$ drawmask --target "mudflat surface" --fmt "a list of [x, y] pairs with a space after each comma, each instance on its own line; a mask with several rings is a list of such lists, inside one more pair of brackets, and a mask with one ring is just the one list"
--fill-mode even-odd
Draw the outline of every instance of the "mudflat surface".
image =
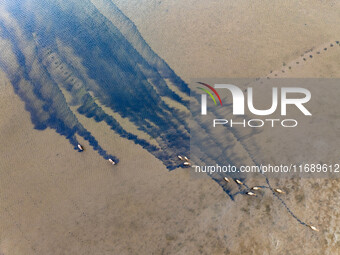
[[[108, 126], [80, 115], [76, 116], [95, 136], [104, 148], [120, 158], [121, 162], [114, 168], [86, 146], [86, 142], [79, 140], [85, 147], [83, 154], [73, 150], [68, 141], [50, 129], [39, 131], [34, 129], [24, 104], [14, 92], [6, 76], [2, 72], [0, 86], [0, 195], [0, 254], [196, 254], [338, 254], [340, 250], [339, 180], [321, 179], [271, 180], [276, 186], [284, 188], [287, 193], [283, 197], [292, 211], [302, 219], [317, 226], [321, 232], [314, 232], [296, 222], [287, 212], [280, 202], [267, 192], [257, 198], [240, 196], [231, 201], [217, 183], [209, 179], [192, 180], [187, 169], [179, 169], [169, 172], [162, 163], [139, 146], [112, 133]], [[340, 20], [335, 11], [339, 9], [338, 2], [327, 2], [313, 1], [272, 5], [269, 1], [251, 5], [248, 1], [230, 4], [215, 1], [211, 4], [204, 1], [114, 1], [135, 24], [148, 44], [181, 76], [188, 81], [192, 77], [239, 77], [272, 75], [278, 77], [340, 77], [339, 67], [340, 46], [332, 47], [318, 55], [317, 52], [336, 40], [340, 33], [335, 25]], [[313, 59], [301, 60], [303, 54], [313, 48]], [[290, 62], [292, 68], [286, 71]]]

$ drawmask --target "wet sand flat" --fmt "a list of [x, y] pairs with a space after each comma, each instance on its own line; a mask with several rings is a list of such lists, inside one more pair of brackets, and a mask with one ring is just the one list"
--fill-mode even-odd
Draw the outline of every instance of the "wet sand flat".
[[[296, 214], [319, 225], [320, 232], [316, 233], [296, 223], [278, 201], [267, 193], [257, 199], [241, 196], [232, 202], [212, 179], [191, 179], [188, 169], [179, 169], [169, 172], [162, 163], [139, 146], [112, 133], [107, 125], [82, 116], [77, 116], [98, 139], [104, 148], [120, 158], [120, 164], [113, 167], [92, 150], [87, 150], [87, 142], [80, 140], [86, 150], [81, 153], [73, 150], [68, 141], [50, 129], [43, 131], [34, 130], [24, 104], [14, 92], [8, 80], [2, 72], [0, 86], [0, 195], [0, 254], [196, 254], [338, 254], [340, 250], [339, 180], [314, 179], [294, 180], [273, 180], [274, 184], [287, 190], [285, 200]], [[297, 12], [287, 16], [285, 10], [295, 6], [293, 1], [285, 6], [271, 6], [267, 3], [251, 6], [245, 3], [224, 5], [216, 1], [208, 9], [202, 1], [191, 2], [152, 1], [132, 2], [116, 1], [123, 12], [133, 20], [144, 37], [154, 50], [170, 64], [173, 69], [186, 79], [193, 77], [266, 76], [272, 68], [281, 77], [339, 77], [339, 46], [293, 68], [288, 72], [282, 73], [282, 63], [297, 62], [305, 51], [331, 41], [340, 32], [331, 26], [338, 18], [333, 11], [339, 3], [331, 1], [324, 5], [319, 2], [300, 2], [302, 13], [306, 13], [306, 20], [301, 20]], [[250, 26], [259, 15], [252, 14], [252, 18], [243, 19], [251, 8], [272, 14], [267, 18], [263, 18], [262, 25], [257, 28]], [[271, 8], [282, 7], [280, 19], [276, 17]], [[222, 20], [227, 14], [233, 22], [227, 24]], [[239, 27], [247, 27], [240, 31]]]

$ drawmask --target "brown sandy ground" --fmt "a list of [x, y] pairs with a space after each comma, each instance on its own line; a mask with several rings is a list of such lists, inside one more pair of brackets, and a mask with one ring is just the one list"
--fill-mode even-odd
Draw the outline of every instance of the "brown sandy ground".
[[[296, 223], [270, 194], [254, 199], [250, 197], [238, 197], [235, 203], [231, 202], [216, 183], [208, 179], [192, 180], [187, 170], [179, 169], [169, 173], [159, 161], [136, 145], [111, 134], [106, 126], [78, 116], [95, 135], [103, 146], [121, 159], [121, 164], [113, 168], [90, 149], [81, 154], [73, 150], [66, 140], [50, 130], [42, 131], [34, 130], [23, 104], [14, 93], [6, 78], [2, 75], [0, 86], [0, 231], [0, 252], [6, 255], [39, 254], [254, 254], [338, 254], [340, 250], [339, 180], [273, 180], [274, 184], [286, 189], [285, 199], [293, 211], [307, 221], [313, 222], [321, 229], [318, 234]], [[251, 5], [247, 2], [223, 5], [222, 1], [214, 1], [207, 10], [204, 1], [145, 1], [139, 3], [117, 1], [122, 10], [133, 19], [147, 41], [180, 75], [187, 79], [192, 77], [265, 76], [272, 70], [282, 73], [282, 62], [289, 63], [299, 58], [305, 51], [331, 41], [339, 32], [336, 23], [339, 18], [336, 13], [339, 2], [326, 1], [290, 1], [281, 6], [273, 6], [264, 1]], [[339, 77], [339, 47], [290, 70], [290, 77]], [[253, 20], [262, 20], [258, 26]]]

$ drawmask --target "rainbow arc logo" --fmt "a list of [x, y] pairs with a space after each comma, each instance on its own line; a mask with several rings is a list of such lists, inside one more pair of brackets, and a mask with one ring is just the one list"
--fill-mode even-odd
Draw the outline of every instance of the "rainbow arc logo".
[[[219, 101], [221, 106], [223, 106], [221, 99], [218, 93], [213, 87], [208, 84], [200, 82], [197, 82], [197, 83], [202, 85], [210, 89], [217, 97]], [[196, 88], [200, 89], [206, 93], [211, 97], [215, 104], [216, 106], [217, 104], [217, 103], [212, 93], [207, 89], [199, 87]]]

